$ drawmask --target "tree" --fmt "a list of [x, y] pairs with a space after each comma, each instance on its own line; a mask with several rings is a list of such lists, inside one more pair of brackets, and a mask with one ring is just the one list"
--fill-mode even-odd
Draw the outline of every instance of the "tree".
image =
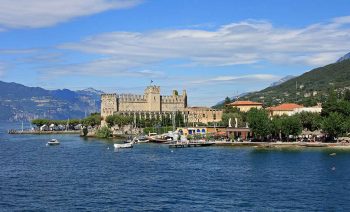
[[298, 114], [297, 115], [301, 122], [303, 129], [306, 129], [310, 131], [314, 131], [320, 129], [321, 127], [322, 118], [321, 117], [319, 113], [306, 112], [302, 112]]
[[235, 113], [223, 113], [222, 117], [222, 121], [224, 124], [224, 126], [228, 126], [229, 125], [229, 121], [231, 118], [231, 123], [233, 127], [235, 124], [235, 118], [237, 118], [238, 122], [238, 126], [242, 126], [244, 125], [243, 120], [241, 113], [237, 113], [237, 112]]
[[176, 127], [180, 127], [184, 126], [184, 120], [183, 116], [180, 112], [176, 112], [175, 117], [175, 125]]
[[278, 116], [274, 117], [271, 121], [271, 133], [274, 138], [279, 138], [279, 140], [282, 140], [282, 118]]
[[102, 119], [101, 118], [100, 114], [93, 114], [89, 116], [82, 120], [82, 124], [86, 126], [95, 126], [100, 125]]
[[342, 98], [346, 101], [350, 102], [350, 90], [348, 89], [347, 88], [344, 94], [344, 98]]
[[255, 137], [260, 139], [263, 140], [270, 134], [271, 130], [271, 121], [268, 116], [268, 112], [266, 110], [262, 109], [259, 109], [253, 108], [247, 112], [247, 120], [252, 131]]
[[282, 116], [281, 128], [281, 132], [287, 139], [288, 141], [290, 135], [295, 136], [299, 135], [302, 131], [302, 124], [300, 118], [296, 115], [292, 115], [294, 116]]
[[321, 116], [328, 116], [331, 112], [335, 112], [337, 109], [337, 101], [338, 101], [336, 92], [335, 93], [334, 89], [333, 89], [329, 91], [329, 94], [327, 100], [323, 103], [322, 108]]
[[231, 99], [227, 96], [224, 101], [225, 106], [226, 105], [230, 103], [231, 103]]
[[322, 123], [322, 128], [328, 135], [331, 140], [332, 140], [342, 134], [345, 133], [346, 129], [346, 127], [344, 124], [344, 119], [341, 114], [340, 114], [336, 112], [332, 112], [328, 115], [330, 116], [325, 117]]
[[133, 117], [131, 116], [126, 116], [118, 115], [114, 114], [116, 115], [107, 116], [106, 118], [106, 122], [107, 122], [109, 126], [113, 126], [118, 125], [119, 127], [123, 127], [125, 125], [131, 124], [133, 121]]
[[45, 125], [45, 124], [48, 125], [50, 124], [50, 120], [44, 119], [35, 119], [31, 121], [32, 124], [37, 126], [38, 127]]

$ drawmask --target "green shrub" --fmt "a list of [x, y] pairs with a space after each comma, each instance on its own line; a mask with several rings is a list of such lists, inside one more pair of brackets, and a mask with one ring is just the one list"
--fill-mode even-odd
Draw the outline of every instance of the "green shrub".
[[97, 130], [96, 135], [97, 137], [102, 138], [107, 138], [112, 137], [112, 131], [106, 126], [103, 127]]

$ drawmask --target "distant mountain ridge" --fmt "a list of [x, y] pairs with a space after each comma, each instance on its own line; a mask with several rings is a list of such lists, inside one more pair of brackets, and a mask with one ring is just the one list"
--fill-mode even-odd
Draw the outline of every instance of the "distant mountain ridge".
[[288, 75], [284, 77], [277, 81], [272, 83], [269, 87], [272, 87], [277, 86], [291, 79], [295, 78], [296, 77], [292, 75]]
[[48, 90], [38, 87], [29, 87], [16, 83], [11, 82], [11, 83], [0, 81], [0, 112], [0, 120], [8, 120], [12, 121], [25, 120], [30, 120], [36, 118], [64, 119], [71, 118], [83, 118], [87, 114], [100, 111], [100, 95], [104, 92], [90, 88], [82, 90], [74, 91], [68, 89]]
[[337, 60], [337, 62], [342, 62], [342, 61], [350, 59], [350, 52], [348, 53], [342, 57]]
[[[318, 102], [323, 102], [327, 97], [329, 89], [335, 89], [342, 92], [346, 89], [350, 89], [350, 52], [339, 59], [334, 63], [308, 71], [301, 75], [296, 77], [289, 75], [274, 83], [270, 86], [260, 91], [249, 93], [240, 97], [241, 100], [248, 100], [261, 102], [268, 106], [288, 102], [293, 102], [308, 105], [314, 105]], [[221, 105], [224, 101], [220, 101]]]
[[350, 89], [350, 61], [349, 54], [345, 55], [334, 63], [318, 68], [316, 68], [297, 77], [291, 79], [277, 86], [266, 88], [260, 91], [251, 93], [241, 98], [244, 99], [248, 99], [254, 101], [259, 101], [264, 103], [267, 105], [274, 105], [286, 102], [293, 102], [308, 105], [313, 105], [319, 102], [323, 102], [326, 98], [330, 89], [335, 89], [341, 92], [346, 89]]

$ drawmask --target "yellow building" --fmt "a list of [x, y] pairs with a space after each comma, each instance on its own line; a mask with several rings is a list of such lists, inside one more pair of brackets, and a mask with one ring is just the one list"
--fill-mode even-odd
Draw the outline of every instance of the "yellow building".
[[223, 111], [221, 110], [212, 109], [207, 107], [189, 107], [184, 109], [184, 114], [187, 119], [186, 121], [189, 123], [202, 123], [207, 124], [211, 122], [219, 122], [223, 119], [222, 118]]
[[230, 106], [238, 108], [241, 112], [247, 112], [251, 109], [254, 108], [261, 109], [263, 106], [263, 104], [258, 102], [248, 101], [237, 101], [233, 102], [227, 105], [231, 105]]

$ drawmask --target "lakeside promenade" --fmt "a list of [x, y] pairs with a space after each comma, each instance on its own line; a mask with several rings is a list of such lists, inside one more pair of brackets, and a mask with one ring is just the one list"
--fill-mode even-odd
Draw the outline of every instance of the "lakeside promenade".
[[348, 143], [332, 143], [310, 142], [237, 142], [215, 141], [210, 141], [208, 142], [179, 142], [171, 144], [169, 144], [170, 149], [171, 148], [175, 148], [198, 147], [211, 146], [234, 147], [247, 147], [264, 148], [268, 149], [269, 148], [337, 148], [350, 149], [350, 144]]

